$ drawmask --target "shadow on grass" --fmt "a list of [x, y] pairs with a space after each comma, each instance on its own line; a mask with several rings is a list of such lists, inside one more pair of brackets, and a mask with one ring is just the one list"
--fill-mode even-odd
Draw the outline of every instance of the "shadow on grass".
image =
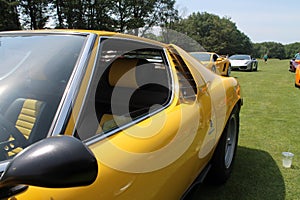
[[198, 187], [190, 200], [196, 200], [200, 199], [203, 200], [207, 199], [211, 200], [216, 199], [229, 200], [240, 199], [238, 200], [268, 199], [285, 200], [285, 186], [283, 178], [279, 169], [276, 163], [273, 159], [267, 152], [259, 150], [242, 147], [238, 147], [233, 172], [230, 178], [226, 184], [221, 186], [212, 186], [203, 184]]

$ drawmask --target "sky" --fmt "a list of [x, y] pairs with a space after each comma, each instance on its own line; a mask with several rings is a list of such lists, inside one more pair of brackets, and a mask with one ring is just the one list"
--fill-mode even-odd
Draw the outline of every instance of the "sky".
[[186, 17], [194, 12], [205, 12], [217, 15], [220, 17], [228, 17], [236, 24], [238, 29], [249, 37], [252, 42], [256, 43], [273, 41], [271, 42], [278, 42], [283, 44], [287, 44], [296, 42], [300, 42], [300, 17], [299, 0], [205, 0], [176, 0], [175, 7], [178, 9], [181, 16]]

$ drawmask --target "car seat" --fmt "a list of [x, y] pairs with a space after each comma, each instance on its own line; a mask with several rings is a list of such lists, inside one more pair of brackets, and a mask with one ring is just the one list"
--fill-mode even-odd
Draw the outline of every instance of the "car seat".
[[[141, 58], [129, 58], [119, 57], [108, 68], [108, 72], [104, 74], [104, 78], [99, 84], [97, 91], [96, 98], [101, 97], [95, 101], [100, 104], [96, 105], [100, 127], [97, 132], [101, 130], [104, 131], [110, 129], [115, 128], [119, 125], [125, 124], [142, 115], [148, 114], [150, 107], [157, 104], [162, 106], [166, 104], [170, 95], [169, 88], [169, 81], [166, 69], [161, 63], [154, 63]], [[104, 93], [103, 90], [107, 90]]]
[[[19, 147], [12, 146], [7, 155], [12, 156], [19, 152], [24, 148], [30, 144], [44, 137], [45, 137], [46, 133], [42, 133], [40, 128], [46, 125], [41, 122], [41, 116], [46, 106], [45, 102], [33, 99], [18, 98], [10, 104], [4, 115], [4, 117], [8, 122], [13, 124], [17, 129], [25, 138], [27, 142], [25, 143], [21, 143]], [[13, 133], [9, 139], [10, 140], [14, 140]]]

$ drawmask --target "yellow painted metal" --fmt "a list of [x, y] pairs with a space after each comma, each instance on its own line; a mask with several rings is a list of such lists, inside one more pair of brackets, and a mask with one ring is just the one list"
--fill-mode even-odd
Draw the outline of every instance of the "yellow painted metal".
[[[175, 65], [170, 58], [171, 53], [167, 52], [175, 79], [174, 86], [175, 95], [171, 104], [165, 110], [98, 142], [93, 143], [89, 147], [98, 159], [99, 171], [96, 181], [91, 186], [62, 189], [54, 189], [31, 187], [25, 192], [15, 197], [15, 200], [29, 199], [33, 200], [92, 199], [129, 199], [179, 199], [211, 158], [214, 150], [231, 111], [240, 98], [238, 82], [234, 79], [222, 77], [210, 72], [191, 56], [178, 47], [173, 45], [190, 69], [197, 85], [197, 96], [194, 102], [186, 104], [179, 101], [179, 83], [177, 78]], [[96, 52], [96, 44], [86, 73], [81, 86], [70, 121], [67, 127], [66, 134], [72, 134], [80, 110], [91, 73]], [[117, 36], [150, 42], [149, 40], [125, 35], [106, 32], [95, 32], [96, 34], [110, 36]], [[157, 44], [168, 49], [167, 45], [155, 42]]]

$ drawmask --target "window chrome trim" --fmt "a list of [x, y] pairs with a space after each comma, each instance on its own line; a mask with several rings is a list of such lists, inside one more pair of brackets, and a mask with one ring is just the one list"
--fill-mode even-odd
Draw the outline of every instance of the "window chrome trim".
[[74, 126], [72, 133], [73, 137], [74, 136], [75, 130], [78, 125], [80, 117], [82, 117], [79, 115], [81, 115], [84, 108], [84, 104], [85, 104], [92, 81], [94, 74], [96, 70], [96, 67], [99, 56], [99, 52], [101, 47], [100, 45], [100, 41], [102, 37], [99, 37], [98, 42], [98, 44], [95, 57], [92, 70], [85, 92], [83, 99], [82, 104], [79, 111], [78, 118], [77, 118], [75, 123]]
[[[93, 49], [95, 41], [96, 41], [97, 35], [93, 33], [87, 33], [87, 38], [88, 36], [86, 43], [84, 44], [84, 48], [81, 54], [78, 58], [77, 62], [74, 69], [69, 81], [67, 85], [61, 101], [53, 121], [50, 129], [48, 133], [48, 135], [60, 135], [69, 118], [70, 113], [74, 103], [75, 103], [75, 99], [74, 98], [78, 92], [81, 84], [81, 81], [85, 73], [89, 59]], [[84, 33], [80, 33], [78, 34], [82, 34]], [[76, 34], [78, 33], [73, 33]]]
[[0, 178], [1, 176], [1, 172], [2, 174], [5, 170], [10, 161], [11, 160], [6, 160], [8, 161], [4, 161], [0, 163]]
[[[102, 134], [101, 135], [97, 133], [97, 134], [83, 141], [88, 146], [93, 144], [108, 137], [117, 133], [118, 132], [123, 130], [152, 116], [164, 110], [171, 105], [174, 99], [175, 93], [175, 86], [174, 75], [172, 72], [172, 68], [169, 60], [167, 54], [167, 49], [161, 46], [154, 44], [148, 43], [150, 42], [141, 41], [129, 38], [125, 38], [112, 36], [112, 37], [105, 36], [99, 38], [99, 42], [98, 44], [99, 46], [98, 50], [102, 49], [101, 48], [100, 43], [101, 39], [105, 38], [112, 39], [117, 39], [128, 40], [141, 43], [144, 43], [159, 47], [162, 49], [163, 53], [162, 57], [164, 62], [167, 66], [168, 71], [170, 78], [170, 87], [171, 91], [170, 94], [170, 98], [168, 101], [168, 103], [159, 109], [145, 115], [134, 120], [133, 120], [129, 123], [123, 125], [109, 132]], [[92, 79], [93, 75], [95, 74], [92, 74], [90, 81], [92, 81]], [[98, 60], [95, 60], [95, 65], [93, 66], [96, 67], [96, 61]], [[95, 68], [94, 68], [92, 72], [94, 73]], [[99, 55], [100, 54], [97, 54], [97, 59]], [[91, 82], [90, 82], [88, 87], [90, 86]], [[86, 96], [83, 98], [86, 99]]]

